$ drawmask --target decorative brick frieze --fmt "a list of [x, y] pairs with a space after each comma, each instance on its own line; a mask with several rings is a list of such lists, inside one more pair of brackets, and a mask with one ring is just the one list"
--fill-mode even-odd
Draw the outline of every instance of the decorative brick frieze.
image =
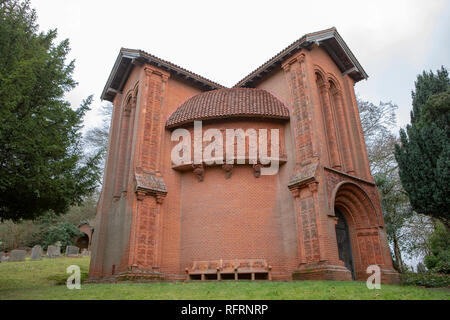
[[168, 192], [166, 185], [161, 173], [161, 162], [162, 144], [161, 137], [164, 131], [164, 120], [162, 110], [164, 103], [164, 96], [169, 74], [150, 65], [144, 65], [140, 97], [141, 104], [139, 110], [138, 132], [136, 136], [136, 161], [132, 162], [136, 165], [134, 176], [136, 200], [133, 206], [133, 212], [131, 225], [129, 265], [132, 270], [126, 275], [134, 278], [139, 270], [141, 277], [151, 277], [161, 278], [158, 270], [160, 262], [161, 235], [161, 207]]
[[151, 66], [148, 65], [143, 68], [146, 76], [146, 82], [144, 92], [144, 99], [145, 103], [143, 109], [144, 124], [143, 129], [141, 152], [139, 166], [144, 170], [154, 172], [159, 169], [160, 165], [161, 143], [161, 138], [164, 126], [164, 120], [162, 117], [162, 106], [164, 99], [165, 86], [170, 75]]
[[299, 54], [285, 63], [282, 66], [286, 74], [286, 78], [290, 89], [293, 103], [293, 107], [291, 117], [291, 122], [294, 130], [295, 163], [295, 171], [300, 169], [302, 162], [313, 157], [313, 142], [311, 128], [312, 115], [311, 114], [311, 103], [308, 90], [308, 85], [304, 54]]
[[298, 224], [298, 246], [299, 250], [298, 255], [300, 264], [315, 262], [319, 262], [321, 259], [320, 240], [318, 202], [317, 196], [318, 186], [316, 179], [316, 172], [318, 167], [317, 162], [303, 167], [291, 178], [288, 186], [291, 191], [294, 198], [295, 208]]
[[135, 231], [135, 243], [133, 264], [137, 266], [138, 269], [143, 270], [151, 270], [155, 265], [157, 258], [157, 238], [159, 223], [159, 206], [154, 197], [143, 197], [143, 199], [137, 203], [137, 209], [138, 213], [137, 222], [137, 227]]

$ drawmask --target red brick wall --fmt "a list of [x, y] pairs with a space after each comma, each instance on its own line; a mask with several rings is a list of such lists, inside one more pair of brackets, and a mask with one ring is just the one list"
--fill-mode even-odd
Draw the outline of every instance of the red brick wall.
[[[341, 204], [349, 200], [347, 215], [358, 278], [364, 278], [364, 269], [368, 263], [377, 263], [387, 272], [385, 278], [394, 277], [382, 217], [375, 218], [381, 211], [376, 188], [371, 177], [351, 78], [343, 75], [322, 48], [316, 47], [309, 51], [303, 49], [282, 63], [284, 67], [274, 70], [260, 80], [257, 87], [270, 91], [288, 106], [291, 117], [290, 122], [249, 120], [229, 120], [205, 122], [203, 129], [214, 128], [279, 128], [283, 153], [288, 161], [281, 166], [278, 175], [256, 178], [250, 165], [235, 165], [230, 179], [226, 179], [224, 170], [220, 166], [206, 167], [204, 181], [200, 182], [190, 168], [182, 170], [172, 168], [171, 151], [175, 143], [170, 141], [171, 131], [164, 129], [165, 122], [182, 102], [203, 90], [194, 84], [152, 66], [136, 66], [125, 86], [124, 94], [115, 96], [110, 145], [102, 195], [99, 202], [90, 274], [94, 278], [110, 276], [113, 269], [127, 272], [131, 267], [149, 271], [161, 271], [166, 279], [184, 279], [184, 269], [196, 260], [241, 259], [263, 258], [273, 267], [273, 279], [291, 279], [294, 270], [297, 278], [349, 279], [349, 275], [338, 257], [335, 230], [334, 205], [337, 196]], [[167, 195], [135, 194], [134, 172], [139, 168], [163, 180], [167, 188]], [[136, 107], [131, 116], [135, 121], [123, 122], [122, 111], [127, 93], [138, 91]], [[328, 101], [324, 103], [317, 86], [316, 72], [321, 73], [326, 81]], [[352, 182], [356, 193], [368, 195], [354, 198], [339, 187], [346, 182]], [[303, 170], [309, 166], [316, 168], [307, 182], [301, 180]], [[326, 128], [332, 120], [337, 132], [331, 141]], [[326, 117], [323, 112], [327, 106], [335, 110]], [[337, 149], [332, 162], [330, 146]], [[127, 181], [125, 191], [118, 183]], [[123, 132], [131, 132], [131, 137], [124, 138]]]
[[[162, 159], [161, 168], [161, 172], [167, 187], [168, 193], [161, 207], [161, 248], [160, 252], [161, 270], [165, 273], [168, 278], [184, 277], [184, 270], [180, 263], [181, 245], [181, 236], [180, 232], [181, 226], [181, 209], [182, 205], [181, 198], [181, 177], [180, 173], [172, 169], [171, 156], [172, 143], [170, 139], [171, 135], [171, 131], [164, 129], [162, 139], [162, 150], [161, 155]], [[187, 99], [201, 92], [200, 89], [187, 82], [172, 75], [169, 79], [166, 93], [164, 98], [163, 111], [164, 123], [173, 112]]]
[[[179, 172], [171, 169], [171, 175], [179, 175], [181, 179], [180, 216], [181, 225], [179, 231], [172, 231], [171, 238], [180, 240], [180, 260], [178, 269], [163, 267], [166, 272], [171, 273], [180, 272], [197, 260], [238, 259], [263, 258], [273, 266], [274, 278], [290, 278], [290, 273], [295, 269], [296, 243], [295, 217], [287, 205], [281, 205], [280, 200], [284, 193], [289, 193], [288, 189], [280, 183], [278, 175], [256, 178], [251, 164], [234, 165], [231, 178], [226, 180], [225, 171], [219, 166], [206, 167], [204, 181], [200, 182], [191, 170]], [[276, 128], [280, 130], [282, 150], [286, 149], [284, 140], [285, 130], [284, 124], [279, 122], [241, 121], [227, 121], [225, 122], [203, 123], [203, 131], [210, 128], [225, 129], [271, 129]], [[173, 240], [163, 244], [164, 255], [172, 255]], [[166, 208], [167, 199], [164, 204], [163, 215], [170, 214]], [[285, 170], [283, 164], [279, 171]], [[172, 142], [172, 147], [177, 142]]]

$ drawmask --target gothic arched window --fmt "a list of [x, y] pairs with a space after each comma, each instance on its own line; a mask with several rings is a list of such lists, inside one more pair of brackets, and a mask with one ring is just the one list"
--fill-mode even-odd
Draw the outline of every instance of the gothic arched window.
[[329, 164], [333, 169], [341, 170], [342, 166], [341, 164], [340, 157], [338, 141], [337, 128], [335, 120], [335, 114], [333, 104], [330, 98], [329, 89], [330, 85], [319, 72], [316, 72], [316, 83], [320, 100], [325, 129], [325, 133], [328, 150]]
[[126, 192], [127, 188], [130, 171], [130, 163], [132, 148], [132, 141], [133, 137], [136, 103], [138, 90], [136, 89], [134, 93], [130, 93], [126, 98], [122, 106], [120, 123], [119, 136], [118, 161], [116, 166], [115, 185], [115, 197], [120, 198], [122, 192]]
[[341, 90], [339, 88], [333, 80], [329, 80], [329, 94], [336, 121], [338, 147], [341, 155], [343, 159], [344, 167], [345, 171], [349, 173], [354, 173], [353, 163], [352, 159], [350, 142], [349, 129], [346, 119], [346, 113], [344, 109], [344, 102]]

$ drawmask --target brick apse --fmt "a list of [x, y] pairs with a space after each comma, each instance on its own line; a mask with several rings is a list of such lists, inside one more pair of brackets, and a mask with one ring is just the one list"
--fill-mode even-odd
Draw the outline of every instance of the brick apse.
[[[398, 282], [398, 275], [393, 269], [378, 193], [371, 174], [354, 91], [355, 84], [368, 76], [334, 27], [303, 36], [239, 82], [232, 88], [226, 88], [187, 70], [142, 51], [121, 49], [101, 97], [114, 105], [109, 140], [109, 146], [102, 191], [97, 209], [96, 225], [93, 237], [90, 279], [94, 281], [111, 278], [138, 278], [168, 280], [182, 280], [195, 273], [225, 273], [227, 267], [235, 274], [243, 270], [266, 270], [273, 280], [331, 279], [342, 280], [366, 280], [368, 265], [378, 265], [382, 272], [382, 283]], [[227, 129], [279, 129], [279, 172], [274, 175], [260, 175], [262, 164], [248, 161], [249, 146], [247, 141], [245, 164], [172, 163], [171, 152], [178, 142], [171, 139], [174, 130], [183, 128], [193, 135], [194, 120], [202, 120], [202, 133], [212, 127], [223, 132]]]

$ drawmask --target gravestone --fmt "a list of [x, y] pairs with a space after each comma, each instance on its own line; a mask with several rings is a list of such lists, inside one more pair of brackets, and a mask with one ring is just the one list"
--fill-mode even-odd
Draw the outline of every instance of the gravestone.
[[2, 261], [3, 258], [3, 254], [5, 253], [1, 252], [0, 253], [0, 263], [4, 261]]
[[47, 249], [47, 256], [50, 258], [54, 258], [61, 257], [60, 247], [52, 245], [49, 245]]
[[12, 262], [14, 262], [25, 261], [26, 253], [26, 251], [24, 250], [12, 250], [11, 252], [9, 261]]
[[2, 261], [0, 262], [8, 262], [9, 260], [9, 256], [2, 256], [0, 260]]
[[88, 249], [83, 249], [81, 255], [84, 256], [90, 256], [91, 255], [90, 251], [86, 250]]
[[79, 253], [79, 248], [75, 246], [67, 246], [66, 249], [66, 256], [71, 256], [80, 254]]
[[39, 245], [35, 245], [32, 249], [31, 256], [31, 260], [41, 260], [41, 258], [43, 251], [41, 246]]

